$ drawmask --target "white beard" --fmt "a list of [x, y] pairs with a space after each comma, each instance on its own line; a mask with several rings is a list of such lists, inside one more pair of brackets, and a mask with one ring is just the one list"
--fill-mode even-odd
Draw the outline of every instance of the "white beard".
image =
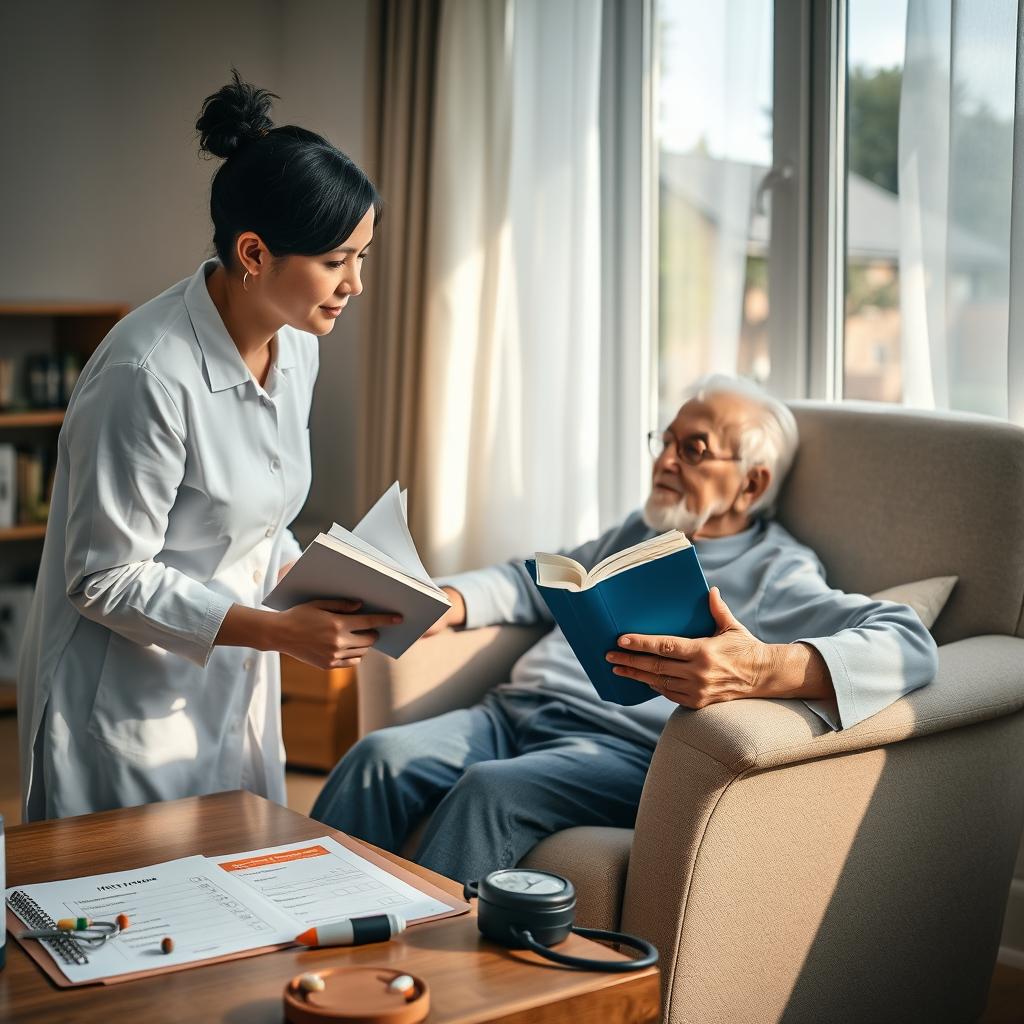
[[690, 539], [702, 528], [715, 513], [714, 507], [702, 512], [695, 512], [689, 508], [685, 496], [676, 502], [669, 503], [658, 500], [653, 490], [644, 505], [643, 520], [648, 527], [658, 533], [676, 530], [683, 532]]

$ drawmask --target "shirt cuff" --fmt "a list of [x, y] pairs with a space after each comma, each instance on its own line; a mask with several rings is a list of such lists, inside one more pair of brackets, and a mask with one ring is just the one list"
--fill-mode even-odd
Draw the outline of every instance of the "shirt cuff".
[[451, 587], [460, 593], [464, 601], [466, 615], [464, 628], [472, 629], [493, 624], [497, 620], [491, 616], [488, 598], [488, 590], [478, 570], [435, 579], [435, 584], [440, 587]]
[[226, 615], [235, 602], [226, 596], [221, 594], [211, 593], [210, 600], [198, 632], [195, 647], [195, 656], [189, 654], [185, 655], [202, 668], [206, 667], [212, 655], [216, 638], [220, 630]]
[[805, 700], [805, 705], [822, 719], [834, 730], [850, 727], [858, 722], [861, 717], [857, 711], [853, 684], [839, 648], [831, 637], [821, 638], [801, 638], [795, 642], [807, 644], [816, 649], [825, 662], [829, 670], [836, 700]]

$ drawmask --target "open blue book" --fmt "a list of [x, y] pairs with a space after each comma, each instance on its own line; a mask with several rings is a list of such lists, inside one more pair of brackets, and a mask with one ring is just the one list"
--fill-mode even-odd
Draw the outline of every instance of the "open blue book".
[[559, 627], [601, 698], [622, 705], [640, 704], [657, 696], [656, 692], [642, 682], [615, 675], [604, 655], [618, 648], [618, 637], [627, 633], [655, 634], [695, 638], [713, 636], [716, 627], [709, 608], [709, 589], [693, 547], [682, 532], [671, 531], [609, 556], [589, 570], [567, 556], [539, 553], [525, 564]]

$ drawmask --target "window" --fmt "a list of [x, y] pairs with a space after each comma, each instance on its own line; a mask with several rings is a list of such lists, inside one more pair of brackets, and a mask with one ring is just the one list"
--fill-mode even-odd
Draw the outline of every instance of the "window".
[[770, 2], [708, 4], [705, 0], [659, 0], [655, 5], [654, 48], [657, 71], [655, 93], [655, 151], [658, 171], [657, 228], [657, 329], [659, 423], [667, 422], [675, 412], [682, 388], [700, 374], [716, 370], [740, 373], [763, 383], [770, 378], [768, 265], [771, 224], [771, 194], [760, 187], [772, 164], [773, 10]]
[[675, 406], [681, 387], [703, 372], [719, 370], [752, 378], [782, 397], [848, 398], [980, 412], [1002, 417], [1024, 406], [1024, 379], [1015, 383], [1007, 363], [1024, 362], [1024, 331], [1015, 343], [1010, 324], [1011, 235], [1018, 0], [720, 0], [653, 0], [654, 75], [653, 147], [657, 168], [657, 351], [661, 416]]
[[853, 0], [848, 10], [846, 88], [846, 226], [844, 334], [843, 341], [843, 397], [896, 402], [902, 399], [900, 284], [899, 274], [900, 218], [898, 195], [898, 126], [906, 24], [906, 0]]

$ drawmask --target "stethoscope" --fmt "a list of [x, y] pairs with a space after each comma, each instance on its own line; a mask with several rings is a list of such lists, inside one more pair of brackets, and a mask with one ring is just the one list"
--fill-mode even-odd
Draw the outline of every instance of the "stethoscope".
[[[85, 919], [61, 919], [55, 928], [30, 929], [18, 933], [18, 939], [58, 940], [63, 939], [71, 939], [87, 949], [93, 950], [101, 947], [108, 941], [118, 935], [122, 929], [119, 923], [112, 921], [93, 921]], [[75, 926], [80, 922], [86, 922], [81, 927]]]
[[[655, 946], [640, 938], [622, 933], [574, 926], [576, 895], [572, 883], [566, 878], [549, 872], [516, 868], [492, 872], [479, 882], [466, 882], [464, 893], [466, 899], [478, 898], [478, 929], [486, 937], [508, 948], [526, 948], [551, 961], [575, 969], [619, 973], [645, 969], [657, 963], [659, 954]], [[571, 956], [549, 948], [567, 937], [571, 933], [628, 946], [643, 954], [637, 959], [622, 961], [597, 960]]]

